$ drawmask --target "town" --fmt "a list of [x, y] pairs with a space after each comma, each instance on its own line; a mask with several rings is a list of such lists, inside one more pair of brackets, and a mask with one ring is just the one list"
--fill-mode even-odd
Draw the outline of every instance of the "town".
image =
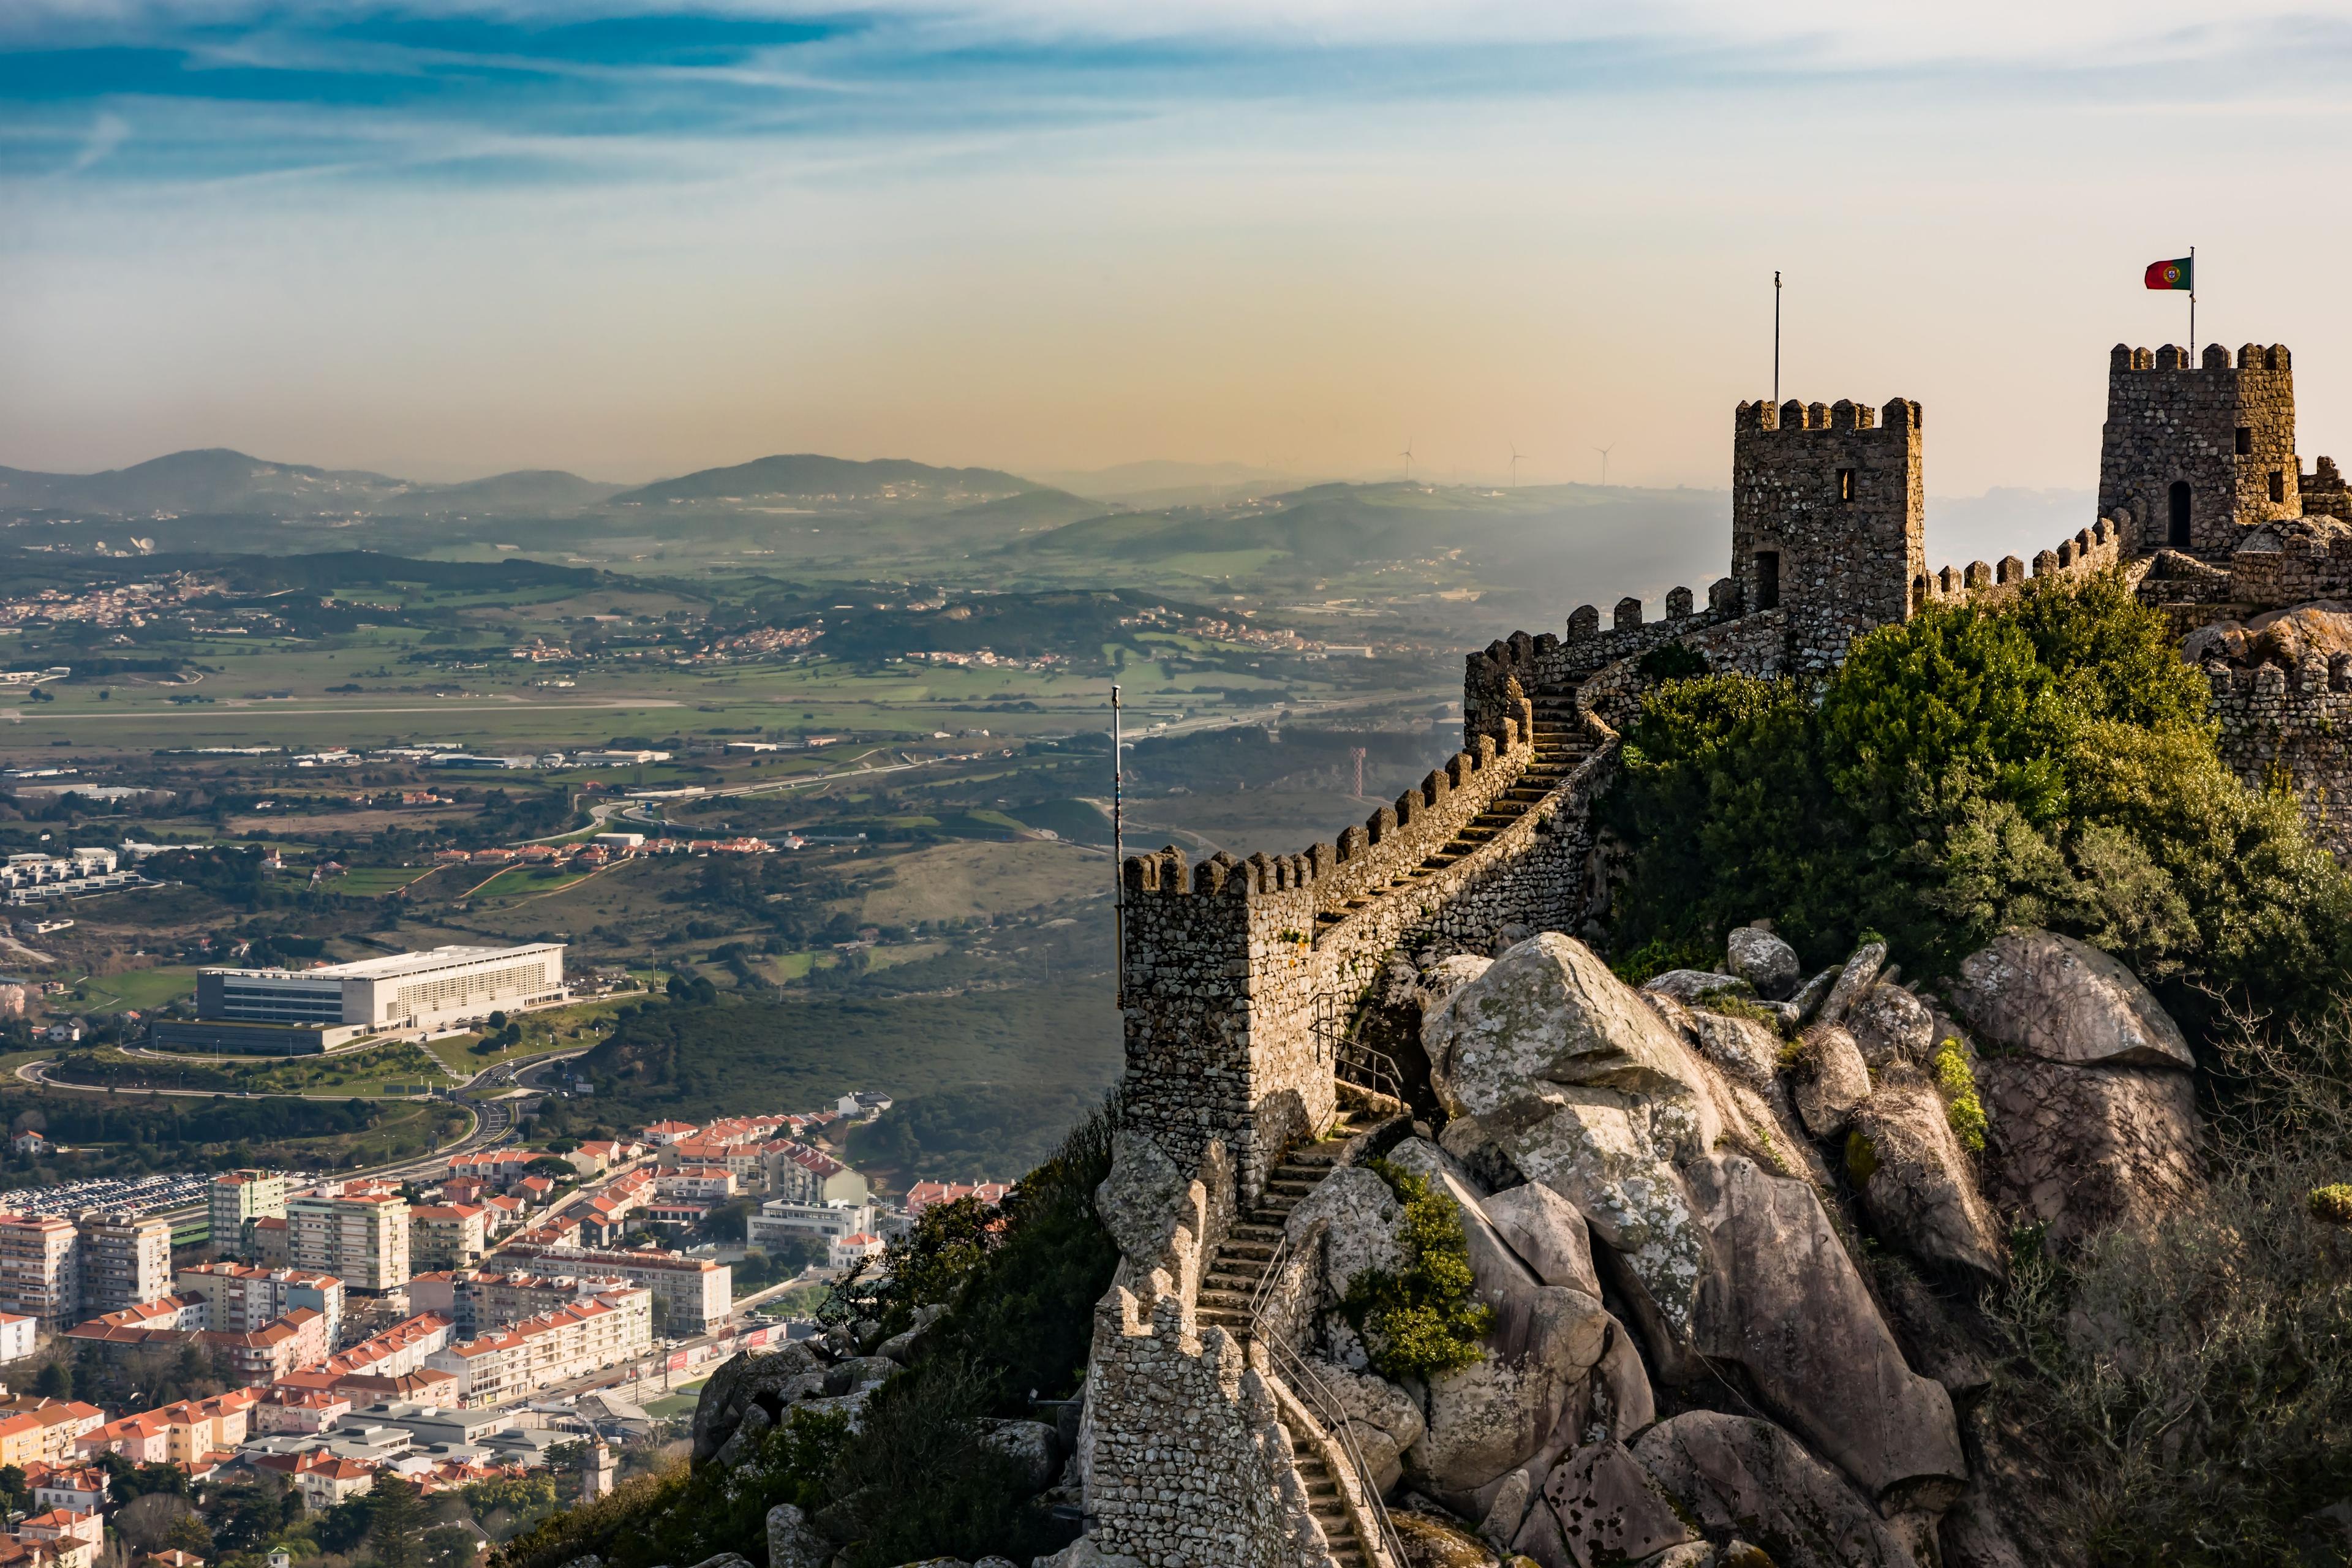
[[[195, 1500], [264, 1483], [321, 1515], [392, 1481], [422, 1494], [484, 1492], [546, 1475], [546, 1500], [592, 1499], [612, 1489], [626, 1455], [654, 1456], [690, 1404], [699, 1368], [748, 1349], [818, 1331], [790, 1300], [871, 1262], [931, 1205], [968, 1199], [993, 1206], [1004, 1184], [920, 1183], [890, 1205], [860, 1173], [815, 1145], [823, 1128], [886, 1110], [887, 1097], [853, 1093], [818, 1110], [652, 1124], [635, 1138], [470, 1149], [402, 1179], [319, 1180], [255, 1168], [214, 1174], [187, 1205], [188, 1180], [151, 1184], [148, 1205], [56, 1213], [37, 1189], [7, 1194], [0, 1237], [0, 1482], [27, 1500], [0, 1543], [0, 1561], [33, 1568], [94, 1568], [121, 1507], [162, 1486]], [[651, 1238], [708, 1237], [714, 1214], [754, 1203], [739, 1233], [678, 1247]], [[194, 1568], [201, 1554], [169, 1549], [147, 1553], [165, 1568]], [[769, 1277], [739, 1297], [735, 1265], [749, 1261]]]

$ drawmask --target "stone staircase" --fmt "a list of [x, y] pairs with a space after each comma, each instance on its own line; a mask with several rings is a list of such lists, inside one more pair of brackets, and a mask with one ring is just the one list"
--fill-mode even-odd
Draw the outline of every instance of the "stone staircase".
[[1242, 1338], [1250, 1331], [1250, 1305], [1283, 1238], [1285, 1224], [1291, 1211], [1328, 1175], [1349, 1131], [1343, 1120], [1324, 1141], [1295, 1149], [1270, 1174], [1256, 1206], [1238, 1220], [1205, 1266], [1196, 1299], [1197, 1321], [1202, 1326], [1217, 1325]]
[[[1292, 1151], [1271, 1173], [1255, 1207], [1237, 1220], [1204, 1268], [1196, 1300], [1196, 1321], [1202, 1326], [1216, 1325], [1243, 1339], [1252, 1331], [1251, 1305], [1283, 1240], [1287, 1216], [1333, 1169], [1338, 1154], [1355, 1129], [1344, 1116], [1323, 1140]], [[1293, 1443], [1295, 1470], [1339, 1568], [1372, 1568], [1374, 1560], [1360, 1539], [1339, 1482], [1321, 1456], [1318, 1434], [1301, 1430], [1297, 1415], [1285, 1407], [1282, 1419]]]
[[1406, 887], [1439, 872], [1471, 855], [1499, 836], [1559, 787], [1597, 748], [1586, 733], [1577, 710], [1574, 688], [1543, 693], [1533, 699], [1534, 719], [1532, 757], [1519, 776], [1476, 816], [1459, 828], [1451, 840], [1384, 887], [1370, 889], [1339, 907], [1318, 913], [1318, 927], [1337, 925], [1386, 892]]
[[1372, 1560], [1360, 1539], [1352, 1516], [1342, 1499], [1340, 1486], [1321, 1456], [1315, 1440], [1318, 1435], [1300, 1430], [1300, 1418], [1286, 1407], [1281, 1417], [1293, 1444], [1295, 1471], [1307, 1494], [1311, 1513], [1322, 1531], [1332, 1562], [1341, 1568], [1370, 1568]]

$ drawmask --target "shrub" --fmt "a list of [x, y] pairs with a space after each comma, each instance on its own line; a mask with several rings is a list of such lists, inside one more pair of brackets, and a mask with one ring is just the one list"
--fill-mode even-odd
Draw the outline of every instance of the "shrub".
[[1972, 1154], [1981, 1154], [1985, 1148], [1988, 1124], [1973, 1072], [1957, 1039], [1948, 1037], [1940, 1044], [1932, 1063], [1937, 1086], [1947, 1102], [1947, 1120], [1962, 1146]]
[[1864, 928], [1876, 929], [1916, 972], [1938, 973], [2008, 924], [2050, 925], [2116, 953], [2145, 977], [2255, 992], [2284, 1008], [2315, 1005], [2346, 966], [2352, 882], [2308, 835], [2291, 798], [2245, 788], [2219, 760], [2198, 673], [2177, 659], [2165, 623], [2109, 575], [2078, 586], [2041, 583], [2004, 607], [1937, 606], [1856, 639], [1845, 665], [1821, 688], [1729, 674], [1667, 683], [1627, 730], [1621, 783], [1603, 804], [1604, 821], [1632, 847], [1632, 879], [1618, 904], [1618, 939], [1636, 951], [1716, 946], [1719, 932], [1765, 909], [1799, 950], [1850, 952]]
[[1403, 1205], [1402, 1267], [1396, 1272], [1365, 1269], [1350, 1281], [1341, 1311], [1365, 1339], [1376, 1368], [1391, 1379], [1410, 1375], [1426, 1379], [1475, 1363], [1484, 1354], [1482, 1340], [1493, 1324], [1492, 1309], [1475, 1300], [1466, 1236], [1455, 1207], [1415, 1173], [1381, 1160], [1370, 1164]]
[[2352, 1494], [2352, 1248], [2311, 1210], [2313, 1189], [2352, 1162], [2352, 1019], [2340, 1005], [2269, 1037], [2237, 1024], [2213, 1048], [2233, 1092], [2213, 1119], [2208, 1184], [2147, 1233], [2116, 1229], [2094, 1237], [2070, 1258], [2020, 1247], [2008, 1286], [1985, 1304], [2010, 1357], [1998, 1373], [1980, 1428], [2033, 1451], [1996, 1457], [1995, 1468], [2013, 1476], [2038, 1472], [2042, 1484], [2017, 1498], [2035, 1517], [2010, 1520], [2047, 1544], [2049, 1560], [2187, 1568], [2336, 1559], [2297, 1552], [2319, 1545], [2313, 1513]]
[[2352, 1226], [2352, 1184], [2336, 1184], [2313, 1188], [2307, 1195], [2307, 1207], [2314, 1217], [2325, 1223], [2340, 1226]]

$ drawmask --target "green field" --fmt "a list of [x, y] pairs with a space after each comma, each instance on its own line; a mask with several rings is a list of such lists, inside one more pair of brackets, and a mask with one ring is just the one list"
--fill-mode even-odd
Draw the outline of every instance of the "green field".
[[407, 888], [434, 873], [434, 867], [353, 867], [337, 883], [338, 890], [353, 896], [376, 897]]
[[130, 1009], [148, 1012], [179, 997], [192, 994], [196, 987], [194, 966], [163, 966], [89, 978], [80, 986], [89, 998], [85, 1011], [98, 1016]]

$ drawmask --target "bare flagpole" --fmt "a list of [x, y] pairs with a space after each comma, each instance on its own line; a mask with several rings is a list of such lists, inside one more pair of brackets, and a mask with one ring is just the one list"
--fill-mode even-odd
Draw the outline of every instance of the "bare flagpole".
[[1124, 942], [1123, 799], [1123, 735], [1119, 685], [1114, 683], [1111, 689], [1114, 751], [1113, 796], [1115, 906], [1116, 986], [1118, 1005], [1124, 1006], [1125, 950]]
[[1780, 352], [1780, 307], [1782, 284], [1780, 271], [1776, 268], [1774, 278], [1775, 299], [1774, 305], [1773, 385], [1773, 399], [1776, 408], [1779, 403]]

